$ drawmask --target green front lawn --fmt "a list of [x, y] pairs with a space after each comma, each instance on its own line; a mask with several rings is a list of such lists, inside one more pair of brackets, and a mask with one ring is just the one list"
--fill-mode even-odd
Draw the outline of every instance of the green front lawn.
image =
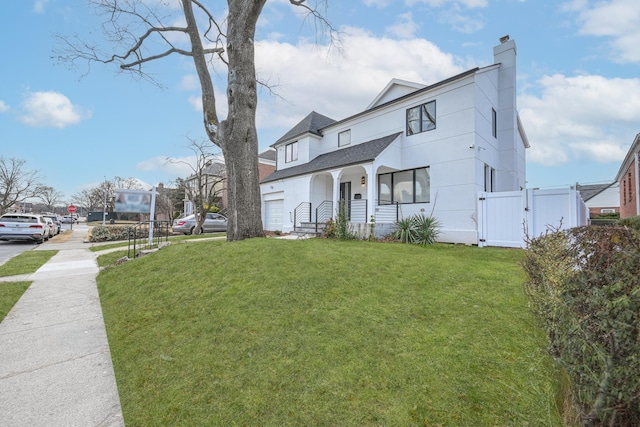
[[103, 271], [97, 278], [126, 425], [135, 426], [561, 426], [557, 407], [558, 375], [546, 353], [545, 335], [528, 309], [522, 287], [525, 276], [518, 264], [523, 255], [522, 251], [447, 245], [421, 246], [354, 241], [253, 239], [234, 243], [215, 241], [171, 246], [152, 254]]
[[25, 281], [21, 282], [0, 282], [0, 322], [2, 321], [31, 284], [31, 282]]
[[34, 273], [59, 251], [53, 250], [28, 250], [10, 259], [5, 263], [0, 266], [0, 277], [12, 276], [17, 275]]

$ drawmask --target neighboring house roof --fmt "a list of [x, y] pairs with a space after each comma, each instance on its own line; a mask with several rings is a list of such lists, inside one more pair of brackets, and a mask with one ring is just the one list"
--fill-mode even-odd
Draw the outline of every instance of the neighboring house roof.
[[313, 111], [273, 144], [271, 146], [273, 147], [281, 142], [299, 137], [307, 133], [310, 133], [318, 136], [322, 136], [320, 129], [336, 122], [334, 119], [329, 118]]
[[277, 154], [276, 150], [269, 148], [258, 155], [259, 159], [261, 159], [274, 162], [276, 161], [276, 154]]
[[635, 158], [636, 153], [640, 153], [640, 132], [635, 137], [634, 141], [628, 151], [624, 159], [616, 176], [615, 181], [620, 182], [623, 176]]
[[403, 133], [401, 132], [390, 135], [366, 142], [352, 146], [327, 153], [319, 156], [307, 163], [292, 167], [276, 171], [267, 177], [262, 182], [264, 183], [307, 174], [340, 167], [372, 161], [397, 138]]
[[212, 162], [203, 169], [203, 174], [205, 174], [215, 176], [222, 176], [224, 175], [226, 171], [226, 167], [224, 163]]
[[584, 202], [588, 201], [616, 183], [615, 181], [610, 183], [592, 184], [585, 185], [577, 184], [576, 188], [580, 193]]

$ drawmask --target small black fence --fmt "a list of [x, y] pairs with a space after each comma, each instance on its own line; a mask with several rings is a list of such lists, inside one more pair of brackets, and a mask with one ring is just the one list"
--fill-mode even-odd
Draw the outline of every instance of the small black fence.
[[[160, 247], [164, 241], [166, 245], [170, 234], [171, 224], [169, 221], [147, 221], [138, 223], [134, 226], [129, 227], [128, 252], [128, 258], [133, 258], [138, 257], [141, 251]], [[150, 237], [150, 227], [152, 229], [151, 240]]]

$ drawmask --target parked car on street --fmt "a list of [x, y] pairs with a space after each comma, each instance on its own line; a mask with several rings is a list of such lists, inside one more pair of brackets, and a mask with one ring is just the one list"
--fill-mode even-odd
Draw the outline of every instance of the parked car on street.
[[[226, 232], [227, 228], [227, 218], [220, 214], [216, 213], [207, 213], [205, 220], [201, 229], [201, 233], [214, 232]], [[172, 228], [174, 232], [188, 234], [193, 234], [196, 224], [196, 217], [192, 214], [174, 221]]]
[[49, 234], [48, 238], [51, 238], [55, 236], [55, 230], [56, 226], [51, 218], [45, 216], [43, 217], [47, 225], [49, 230]]
[[12, 213], [0, 216], [0, 240], [32, 240], [37, 243], [41, 243], [49, 239], [51, 229], [45, 218], [41, 215], [33, 214]]
[[69, 215], [65, 215], [62, 219], [62, 223], [69, 223], [69, 224], [78, 222], [77, 217]]
[[43, 215], [47, 218], [51, 219], [55, 225], [54, 230], [54, 235], [58, 235], [61, 231], [62, 223], [60, 219], [57, 215]]

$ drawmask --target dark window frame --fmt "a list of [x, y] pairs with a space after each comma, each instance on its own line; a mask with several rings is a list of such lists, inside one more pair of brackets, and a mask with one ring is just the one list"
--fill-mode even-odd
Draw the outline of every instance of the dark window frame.
[[[410, 136], [436, 129], [437, 125], [436, 100], [434, 100], [406, 109], [406, 135]], [[416, 120], [418, 124], [418, 129], [415, 131], [411, 130], [410, 122], [415, 121], [410, 119], [410, 112], [411, 112], [417, 109], [418, 115]], [[429, 105], [433, 105], [433, 115], [429, 114], [428, 107]], [[427, 123], [427, 129], [423, 128], [425, 123]], [[426, 114], [426, 119], [424, 116]]]
[[[426, 203], [430, 203], [430, 197], [431, 193], [430, 188], [430, 166], [416, 168], [384, 173], [377, 176], [378, 205], [408, 204]], [[394, 177], [395, 174], [405, 173], [406, 172], [412, 172], [412, 197], [413, 201], [409, 202], [399, 202], [395, 200], [394, 191], [395, 182]], [[420, 170], [426, 170], [429, 178], [428, 199], [427, 201], [416, 201], [416, 171]], [[391, 176], [391, 182], [390, 191], [391, 201], [383, 203], [380, 199], [381, 178], [387, 176]]]
[[493, 107], [492, 110], [492, 136], [495, 138], [497, 138], [497, 113], [495, 109]]
[[[298, 140], [293, 142], [285, 145], [285, 163], [289, 163], [298, 160]], [[295, 153], [295, 159], [294, 156], [294, 151]]]

